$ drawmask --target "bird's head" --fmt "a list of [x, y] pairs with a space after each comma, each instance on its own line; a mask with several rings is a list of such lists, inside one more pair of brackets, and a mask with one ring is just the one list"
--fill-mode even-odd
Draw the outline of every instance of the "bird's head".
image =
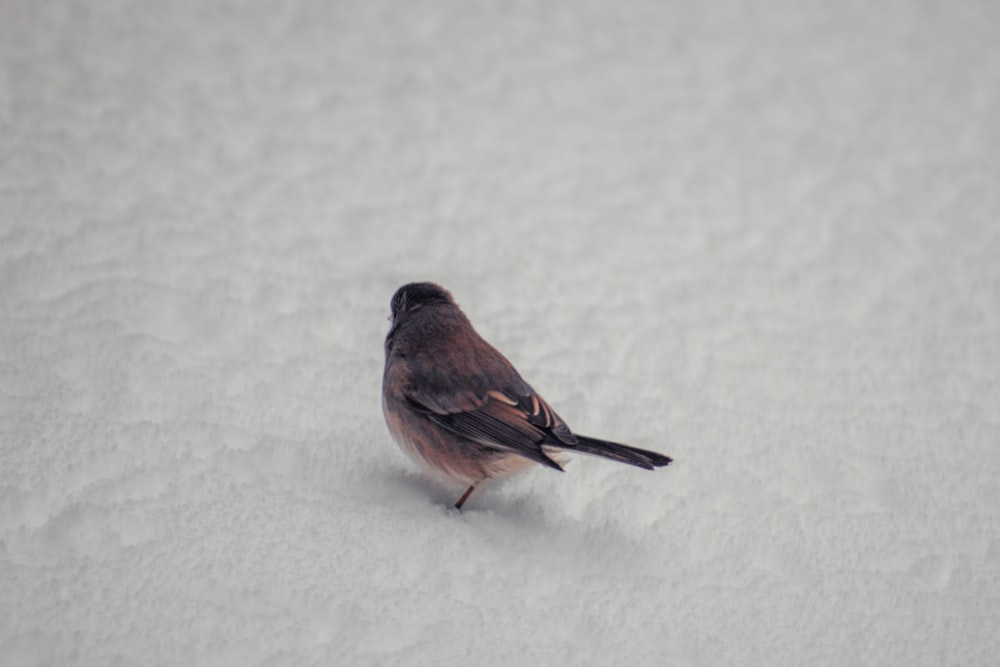
[[455, 305], [455, 301], [449, 292], [437, 284], [426, 282], [410, 283], [399, 288], [393, 296], [390, 304], [391, 312], [391, 320], [395, 322], [407, 314], [415, 311], [425, 306], [438, 304]]

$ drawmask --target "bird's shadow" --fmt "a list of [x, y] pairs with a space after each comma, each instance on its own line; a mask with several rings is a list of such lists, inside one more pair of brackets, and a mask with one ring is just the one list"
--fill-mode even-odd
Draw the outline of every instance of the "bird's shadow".
[[[578, 537], [592, 528], [587, 521], [573, 517], [557, 498], [539, 491], [522, 487], [514, 492], [503, 492], [504, 482], [486, 483], [472, 494], [460, 511], [453, 506], [465, 489], [455, 485], [449, 485], [424, 474], [398, 467], [372, 469], [356, 491], [364, 500], [378, 505], [383, 509], [395, 509], [399, 512], [426, 515], [428, 511], [468, 524], [493, 525], [496, 529], [505, 524], [514, 527], [519, 531], [540, 532], [552, 537], [561, 534], [568, 538]], [[604, 533], [615, 532], [614, 527], [605, 524], [600, 527]], [[621, 531], [620, 540], [627, 540]]]
[[369, 491], [364, 495], [370, 495], [372, 500], [377, 499], [380, 504], [393, 505], [433, 504], [452, 508], [462, 491], [455, 488], [450, 488], [425, 475], [394, 467], [375, 470], [368, 477], [366, 487]]
[[394, 466], [371, 470], [364, 478], [354, 491], [365, 499], [383, 505], [411, 506], [416, 505], [430, 505], [454, 512], [456, 516], [472, 512], [501, 510], [506, 503], [497, 491], [502, 483], [494, 482], [487, 482], [477, 488], [460, 511], [453, 506], [468, 487], [443, 482], [425, 474]]

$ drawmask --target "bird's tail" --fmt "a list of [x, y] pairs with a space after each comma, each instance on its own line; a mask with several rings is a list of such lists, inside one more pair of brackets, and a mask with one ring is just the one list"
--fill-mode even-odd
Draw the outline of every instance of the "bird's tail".
[[572, 447], [565, 447], [566, 451], [575, 451], [598, 456], [650, 470], [668, 465], [672, 462], [672, 458], [659, 453], [622, 444], [602, 440], [585, 436], [576, 435], [577, 443]]

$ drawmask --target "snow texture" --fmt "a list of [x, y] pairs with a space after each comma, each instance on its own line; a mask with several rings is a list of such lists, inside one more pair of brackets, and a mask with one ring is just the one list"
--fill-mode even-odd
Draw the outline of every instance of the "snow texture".
[[[996, 2], [642, 1], [201, 2], [8, 0], [0, 12], [0, 665], [996, 665], [1000, 646], [1000, 8]], [[430, 279], [449, 287], [483, 335], [505, 352], [575, 430], [669, 453], [677, 465], [654, 474], [591, 458], [575, 459], [565, 474], [538, 468], [475, 495], [461, 514], [448, 508], [460, 491], [425, 479], [391, 442], [380, 412], [382, 345], [390, 295], [402, 282]]]

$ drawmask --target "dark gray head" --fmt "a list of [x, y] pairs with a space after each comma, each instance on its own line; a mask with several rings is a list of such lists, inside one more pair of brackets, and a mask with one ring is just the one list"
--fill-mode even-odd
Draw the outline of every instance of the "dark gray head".
[[[415, 340], [419, 344], [428, 333], [427, 327], [436, 328], [447, 322], [455, 322], [456, 318], [469, 324], [448, 291], [436, 284], [427, 282], [407, 284], [397, 290], [391, 301], [391, 326], [384, 343], [387, 355], [401, 344], [406, 350], [407, 340]], [[410, 319], [418, 311], [428, 316]], [[415, 330], [413, 326], [418, 320], [421, 324]]]
[[393, 320], [397, 320], [402, 314], [412, 312], [427, 305], [442, 304], [456, 305], [454, 300], [449, 292], [438, 285], [428, 282], [406, 284], [398, 289], [391, 300], [391, 315]]

